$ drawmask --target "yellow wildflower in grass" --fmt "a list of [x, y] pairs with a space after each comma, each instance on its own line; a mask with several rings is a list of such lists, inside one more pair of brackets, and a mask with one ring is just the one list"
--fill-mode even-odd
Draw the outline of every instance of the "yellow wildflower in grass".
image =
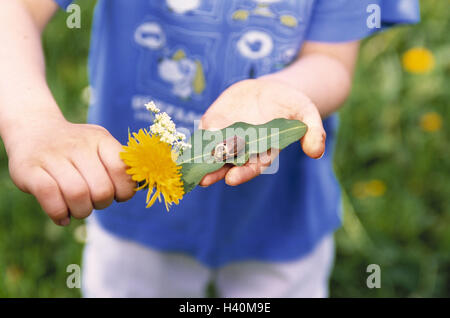
[[365, 182], [357, 182], [353, 185], [352, 189], [353, 195], [358, 198], [364, 198], [367, 196], [366, 191], [366, 186]]
[[379, 197], [383, 195], [386, 191], [386, 186], [384, 182], [380, 180], [372, 180], [366, 183], [366, 191], [369, 196], [375, 197]]
[[16, 265], [11, 265], [7, 267], [5, 273], [5, 279], [7, 283], [14, 285], [18, 284], [23, 276], [24, 272], [22, 268]]
[[126, 172], [132, 176], [132, 180], [137, 182], [142, 183], [135, 191], [148, 187], [148, 192], [146, 201], [147, 208], [153, 205], [157, 198], [161, 203], [161, 193], [164, 198], [167, 212], [172, 203], [178, 204], [183, 197], [184, 193], [183, 183], [181, 179], [181, 167], [174, 162], [171, 145], [163, 142], [159, 136], [151, 135], [146, 129], [140, 129], [138, 133], [130, 134], [127, 146], [123, 146], [124, 150], [120, 155], [125, 164], [130, 168]]
[[435, 62], [434, 57], [431, 51], [425, 48], [420, 47], [416, 47], [409, 50], [403, 54], [402, 63], [405, 70], [411, 73], [420, 74], [426, 73], [433, 69]]
[[365, 182], [359, 182], [355, 183], [352, 190], [354, 196], [361, 199], [368, 197], [379, 197], [384, 195], [387, 189], [386, 185], [383, 181], [375, 179], [376, 180], [372, 180]]
[[438, 113], [434, 112], [428, 112], [421, 117], [421, 121], [420, 123], [422, 130], [426, 131], [427, 132], [434, 132], [439, 130], [442, 126], [442, 118]]

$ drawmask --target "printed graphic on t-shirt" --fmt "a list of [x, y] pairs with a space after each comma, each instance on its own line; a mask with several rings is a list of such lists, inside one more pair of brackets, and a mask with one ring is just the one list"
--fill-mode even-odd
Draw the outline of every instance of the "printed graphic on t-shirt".
[[137, 94], [133, 98], [134, 109], [144, 110], [143, 104], [139, 106], [137, 101], [143, 102], [152, 99], [163, 109], [169, 107], [174, 113], [181, 112], [184, 117], [174, 120], [188, 126], [185, 114], [187, 109], [198, 115], [191, 116], [189, 120], [198, 118], [220, 94], [224, 90], [230, 85], [241, 80], [258, 77], [279, 70], [293, 61], [297, 55], [305, 34], [307, 21], [311, 11], [313, 0], [166, 0], [164, 1], [148, 1], [148, 9], [134, 33], [134, 41], [139, 50], [139, 59], [137, 63]]

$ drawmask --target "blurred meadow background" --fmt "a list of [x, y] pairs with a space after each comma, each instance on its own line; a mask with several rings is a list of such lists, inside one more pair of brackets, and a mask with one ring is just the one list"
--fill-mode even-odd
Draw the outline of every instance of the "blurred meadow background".
[[[331, 297], [450, 297], [450, 130], [448, 126], [450, 119], [449, 105], [450, 97], [450, 2], [441, 0], [421, 0], [422, 22], [418, 25], [401, 27], [365, 40], [362, 46], [352, 95], [340, 113], [340, 129], [335, 158], [335, 169], [342, 186], [344, 195], [344, 226], [336, 233], [337, 247], [336, 263], [331, 279]], [[9, 178], [6, 153], [0, 142], [0, 297], [80, 297], [79, 290], [66, 288], [66, 267], [70, 264], [80, 264], [85, 232], [83, 222], [75, 221], [66, 229], [55, 226], [41, 210], [34, 198], [18, 191]], [[48, 80], [58, 102], [69, 121], [81, 123], [85, 121], [89, 95], [86, 63], [88, 54], [93, 0], [78, 0], [82, 10], [82, 29], [68, 29], [65, 25], [66, 14], [60, 10], [44, 33], [44, 46], [47, 59]], [[366, 288], [366, 266], [377, 263], [381, 268], [381, 289]]]

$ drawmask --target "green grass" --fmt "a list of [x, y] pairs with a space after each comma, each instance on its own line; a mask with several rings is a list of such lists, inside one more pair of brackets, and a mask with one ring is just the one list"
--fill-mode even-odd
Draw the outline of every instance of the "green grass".
[[[337, 258], [331, 281], [331, 297], [423, 297], [450, 296], [450, 182], [450, 138], [447, 124], [450, 120], [449, 106], [450, 94], [450, 43], [446, 35], [450, 25], [447, 15], [450, 8], [448, 1], [427, 0], [421, 2], [423, 10], [423, 22], [419, 25], [399, 28], [364, 41], [356, 75], [352, 96], [341, 111], [341, 124], [336, 152], [335, 169], [344, 190], [344, 227], [337, 232]], [[82, 246], [74, 237], [84, 223], [76, 221], [67, 230], [53, 226], [32, 197], [17, 190], [9, 178], [5, 151], [0, 145], [0, 297], [78, 297], [80, 291], [66, 288], [66, 265], [80, 263]], [[44, 45], [48, 63], [48, 78], [51, 88], [68, 119], [75, 122], [84, 122], [87, 106], [82, 93], [88, 84], [86, 64], [88, 51], [92, 0], [82, 0], [82, 30], [63, 28], [66, 16], [63, 12], [58, 13], [45, 33]], [[434, 71], [426, 75], [410, 75], [401, 68], [401, 54], [413, 46], [425, 46], [435, 54], [436, 64]], [[366, 286], [366, 266], [373, 263], [381, 266], [382, 288], [370, 290]], [[437, 112], [442, 118], [443, 127], [435, 132], [424, 132], [420, 125], [421, 117], [428, 112]], [[378, 189], [377, 195], [364, 195], [364, 189], [370, 180], [379, 180], [385, 186]]]
[[[341, 112], [341, 126], [336, 153], [335, 168], [346, 195], [345, 200], [345, 227], [337, 232], [337, 263], [332, 278], [332, 296], [390, 297], [407, 296], [415, 297], [450, 296], [450, 184], [448, 180], [450, 173], [450, 132], [446, 123], [450, 122], [449, 104], [450, 96], [450, 59], [450, 44], [445, 35], [450, 25], [447, 13], [450, 8], [449, 3], [444, 1], [422, 1], [423, 21], [420, 25], [399, 28], [367, 40], [362, 48], [352, 96]], [[402, 71], [401, 56], [404, 51], [415, 46], [425, 46], [434, 53], [436, 60], [436, 69], [428, 75], [412, 75]], [[377, 197], [361, 197], [357, 187], [359, 182], [366, 182], [374, 179], [382, 181], [386, 187], [384, 195]], [[371, 263], [380, 264], [382, 273], [382, 288], [377, 290], [365, 288], [366, 266]], [[428, 112], [436, 112], [442, 116], [443, 128], [435, 132], [424, 132], [420, 127], [421, 117]]]

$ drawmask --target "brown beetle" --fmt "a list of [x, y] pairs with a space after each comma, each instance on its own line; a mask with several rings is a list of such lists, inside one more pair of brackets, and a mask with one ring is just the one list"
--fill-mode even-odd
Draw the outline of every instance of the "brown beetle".
[[242, 137], [236, 136], [231, 137], [216, 145], [211, 154], [214, 158], [216, 162], [226, 161], [231, 158], [236, 158], [242, 151], [245, 147], [245, 141]]

